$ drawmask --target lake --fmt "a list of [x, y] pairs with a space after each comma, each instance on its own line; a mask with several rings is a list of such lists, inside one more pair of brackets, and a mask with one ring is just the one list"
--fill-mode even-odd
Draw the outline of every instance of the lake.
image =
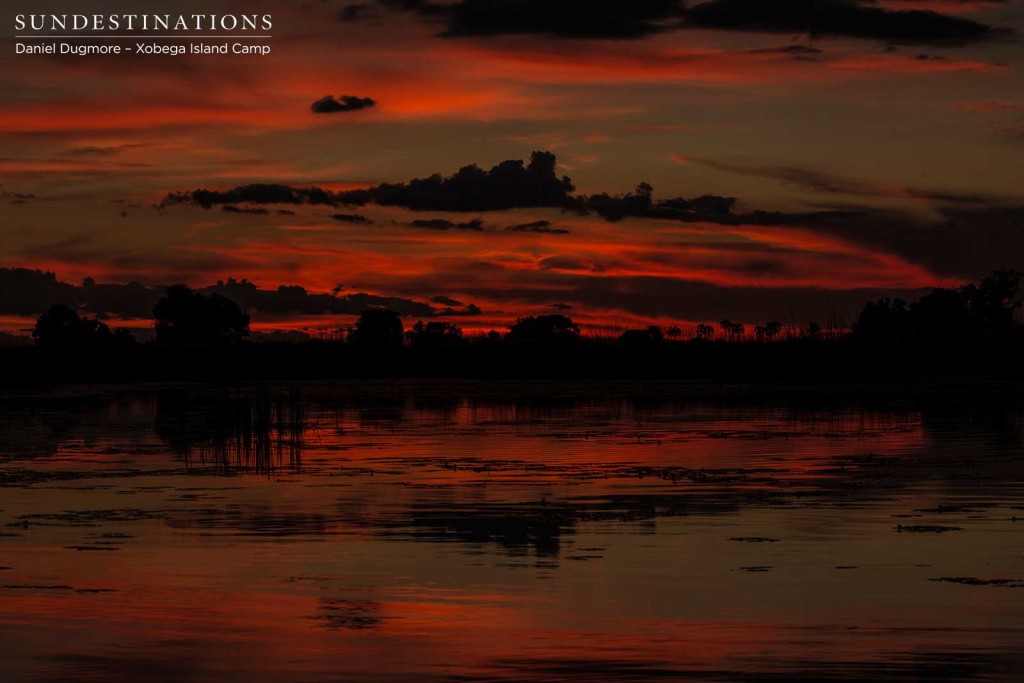
[[1024, 402], [984, 391], [899, 393], [837, 387], [824, 391], [693, 384], [384, 382], [214, 387], [164, 385], [74, 388], [0, 398], [0, 677], [4, 681], [281, 681], [1022, 680], [1024, 674]]

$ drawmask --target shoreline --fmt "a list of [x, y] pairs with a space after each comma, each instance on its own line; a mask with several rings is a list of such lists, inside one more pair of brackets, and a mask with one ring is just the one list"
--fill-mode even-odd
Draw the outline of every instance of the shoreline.
[[85, 382], [15, 388], [0, 386], [0, 400], [32, 398], [101, 398], [106, 396], [193, 392], [200, 395], [227, 390], [245, 390], [257, 387], [280, 388], [299, 388], [307, 398], [328, 396], [344, 399], [377, 398], [395, 394], [422, 399], [434, 397], [455, 397], [486, 401], [549, 400], [586, 400], [609, 396], [630, 400], [651, 401], [725, 400], [729, 401], [816, 400], [838, 403], [872, 400], [915, 401], [930, 402], [970, 398], [975, 406], [989, 400], [1024, 400], [1024, 380], [977, 377], [776, 379], [754, 378], [635, 379], [609, 378], [498, 379], [449, 377], [282, 379], [182, 380], [99, 383]]

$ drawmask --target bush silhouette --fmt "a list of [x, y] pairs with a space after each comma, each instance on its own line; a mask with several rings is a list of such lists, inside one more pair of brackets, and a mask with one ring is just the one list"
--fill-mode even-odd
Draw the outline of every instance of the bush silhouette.
[[628, 330], [621, 334], [618, 341], [625, 346], [633, 348], [655, 346], [663, 342], [664, 336], [661, 329], [657, 326], [652, 325], [645, 329]]
[[156, 340], [161, 343], [176, 346], [210, 347], [231, 346], [239, 344], [249, 333], [250, 316], [243, 313], [238, 304], [228, 298], [215, 294], [205, 295], [194, 291], [184, 285], [179, 284], [168, 288], [164, 297], [158, 302], [153, 311]]

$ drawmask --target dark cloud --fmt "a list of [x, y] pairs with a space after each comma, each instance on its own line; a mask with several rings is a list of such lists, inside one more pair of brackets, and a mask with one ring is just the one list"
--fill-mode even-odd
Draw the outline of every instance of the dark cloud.
[[875, 181], [867, 181], [817, 169], [797, 166], [762, 164], [746, 162], [724, 161], [689, 156], [690, 161], [721, 171], [738, 175], [766, 178], [778, 181], [814, 192], [830, 194], [841, 194], [853, 196], [890, 197], [896, 195], [935, 201], [940, 203], [978, 205], [991, 203], [994, 198], [984, 194], [947, 191], [916, 187], [899, 187]]
[[11, 192], [0, 189], [0, 199], [9, 199], [11, 203], [20, 204], [24, 204], [31, 200], [36, 199], [36, 195], [31, 193], [27, 193]]
[[82, 156], [106, 156], [115, 154], [122, 151], [137, 148], [145, 147], [145, 143], [132, 143], [113, 146], [102, 146], [88, 145], [70, 148], [66, 153], [71, 155]]
[[10, 315], [34, 315], [46, 310], [50, 304], [73, 302], [73, 286], [59, 282], [54, 274], [18, 268], [0, 268], [0, 313]]
[[475, 165], [465, 166], [451, 176], [433, 175], [427, 178], [416, 178], [407, 183], [383, 184], [364, 190], [357, 190], [340, 193], [337, 197], [343, 202], [357, 205], [371, 202], [386, 206], [399, 206], [415, 210], [463, 211], [480, 211], [543, 207], [562, 207], [568, 202], [575, 188], [569, 178], [556, 176], [556, 157], [551, 152], [533, 152], [528, 165], [522, 160], [506, 160], [486, 171]]
[[[594, 212], [609, 220], [619, 220], [628, 216], [734, 223], [740, 219], [732, 213], [736, 199], [707, 195], [691, 199], [677, 198], [652, 202], [650, 186], [638, 186], [637, 192], [614, 196], [606, 194], [588, 196], [571, 194], [575, 188], [569, 176], [558, 177], [555, 172], [557, 161], [554, 153], [537, 151], [532, 154], [528, 165], [522, 160], [506, 160], [486, 171], [475, 165], [465, 166], [450, 176], [435, 174], [426, 178], [416, 178], [404, 183], [385, 183], [364, 189], [335, 192], [316, 187], [298, 188], [280, 184], [251, 184], [223, 191], [201, 189], [167, 194], [160, 206], [191, 204], [206, 208], [224, 204], [311, 204], [359, 206], [370, 204], [401, 207], [414, 210], [433, 210], [459, 212], [492, 211], [520, 208], [557, 208], [583, 213]], [[411, 222], [412, 227], [442, 230], [455, 228], [481, 231], [483, 224], [478, 220], [460, 223], [444, 219], [422, 219]], [[537, 221], [509, 227], [509, 231], [562, 233], [562, 229], [552, 227], [549, 221]], [[358, 214], [336, 214], [340, 216], [358, 216]]]
[[349, 95], [341, 95], [336, 100], [333, 96], [327, 95], [311, 104], [311, 112], [318, 114], [326, 114], [356, 111], [374, 107], [377, 103], [371, 98], [366, 98]]
[[592, 270], [591, 266], [576, 258], [567, 256], [552, 256], [541, 259], [538, 263], [538, 267], [543, 270], [587, 271]]
[[568, 234], [571, 232], [567, 229], [553, 227], [551, 221], [545, 220], [539, 220], [533, 222], [509, 226], [505, 230], [515, 232], [545, 233], [543, 234]]
[[468, 317], [481, 315], [483, 312], [476, 304], [469, 304], [463, 308], [448, 307], [436, 313], [440, 317]]
[[692, 27], [732, 30], [786, 33], [804, 33], [816, 36], [839, 36], [875, 39], [893, 43], [963, 44], [992, 38], [1003, 32], [985, 24], [968, 19], [921, 10], [888, 10], [865, 0], [712, 0], [692, 6], [686, 13], [686, 24]]
[[146, 287], [136, 282], [123, 285], [110, 285], [98, 284], [88, 280], [79, 286], [59, 281], [54, 273], [18, 268], [0, 268], [0, 314], [24, 316], [38, 316], [53, 304], [62, 304], [81, 309], [99, 317], [107, 317], [110, 313], [127, 318], [137, 318], [149, 316], [162, 291]]
[[444, 230], [455, 229], [477, 231], [483, 231], [484, 228], [482, 219], [478, 218], [466, 222], [458, 223], [445, 219], [418, 219], [410, 222], [410, 226], [418, 228], [437, 230]]
[[797, 44], [783, 47], [758, 49], [750, 50], [750, 54], [774, 54], [787, 56], [795, 60], [806, 61], [820, 61], [824, 54], [824, 50], [810, 46]]
[[183, 192], [173, 192], [168, 194], [161, 203], [160, 207], [177, 204], [193, 204], [206, 208], [216, 205], [245, 203], [256, 204], [317, 204], [335, 206], [339, 204], [335, 193], [317, 187], [305, 188], [296, 188], [281, 184], [251, 184], [224, 191], [213, 191], [202, 189]]
[[370, 307], [386, 307], [404, 316], [433, 317], [439, 312], [427, 303], [398, 297], [388, 297], [362, 293], [340, 295], [311, 293], [301, 286], [281, 286], [273, 290], [263, 290], [250, 281], [230, 279], [199, 290], [205, 293], [216, 293], [235, 301], [246, 311], [263, 313], [275, 316], [335, 314], [357, 314]]
[[549, 272], [550, 287], [538, 282], [518, 287], [480, 287], [467, 289], [467, 294], [477, 297], [519, 302], [541, 308], [549, 308], [553, 291], [557, 290], [562, 304], [585, 310], [619, 310], [642, 316], [672, 318], [680, 320], [717, 322], [723, 318], [746, 321], [767, 320], [791, 320], [795, 311], [801, 322], [815, 320], [822, 324], [849, 325], [866, 302], [885, 296], [895, 296], [909, 300], [917, 299], [928, 291], [913, 289], [878, 289], [828, 290], [812, 287], [727, 287], [704, 282], [683, 280], [666, 277], [616, 276], [587, 273]]
[[593, 212], [609, 221], [618, 221], [627, 217], [654, 218], [687, 222], [709, 222], [733, 225], [748, 221], [749, 214], [742, 216], [734, 212], [737, 201], [735, 197], [725, 197], [714, 195], [705, 195], [690, 199], [679, 197], [655, 201], [653, 197], [653, 187], [646, 183], [640, 183], [634, 192], [614, 196], [604, 193], [575, 198], [574, 209], [581, 213]]
[[[462, 212], [551, 207], [579, 214], [594, 213], [609, 221], [638, 218], [728, 225], [803, 227], [843, 238], [872, 249], [896, 254], [937, 274], [976, 278], [997, 267], [1024, 265], [1024, 207], [982, 194], [900, 186], [866, 181], [812, 168], [707, 159], [692, 160], [724, 172], [775, 179], [811, 192], [869, 198], [918, 198], [938, 216], [929, 220], [899, 212], [845, 207], [797, 212], [741, 210], [735, 197], [711, 195], [657, 199], [650, 184], [640, 183], [633, 192], [617, 194], [574, 195], [571, 178], [555, 176], [556, 156], [547, 152], [535, 152], [528, 165], [520, 160], [504, 161], [488, 171], [469, 165], [450, 176], [435, 175], [403, 183], [383, 184], [360, 190], [332, 192], [318, 188], [298, 188], [269, 184], [244, 186], [225, 191], [198, 190], [168, 195], [165, 204], [188, 203], [209, 207], [216, 204], [265, 203], [352, 205], [375, 204], [421, 210]], [[465, 222], [436, 218], [413, 220], [410, 226], [423, 229], [484, 231], [483, 220], [478, 218]], [[507, 227], [506, 231], [529, 233], [563, 233], [548, 221], [541, 220]], [[548, 270], [601, 270], [603, 264], [568, 263], [555, 256], [541, 265]], [[752, 259], [747, 272], [768, 274], [780, 266]]]
[[[166, 289], [165, 285], [147, 286], [137, 282], [126, 284], [101, 284], [88, 280], [77, 286], [58, 280], [54, 273], [17, 268], [0, 268], [0, 315], [37, 316], [53, 304], [61, 303], [102, 318], [115, 317], [130, 319], [149, 318], [155, 305]], [[198, 290], [204, 293], [216, 293], [234, 300], [249, 313], [257, 312], [277, 317], [329, 314], [357, 314], [369, 307], [381, 306], [389, 308], [404, 316], [435, 317], [443, 312], [428, 303], [406, 298], [382, 296], [366, 293], [352, 293], [343, 296], [311, 293], [299, 286], [282, 286], [271, 290], [261, 289], [251, 281], [230, 279]], [[452, 314], [461, 315], [479, 314], [479, 309], [472, 307], [477, 313], [470, 313], [468, 308]]]
[[243, 208], [233, 205], [224, 205], [221, 210], [227, 212], [257, 215], [267, 215], [270, 213], [268, 209], [259, 207], [249, 208]]
[[339, 21], [347, 23], [360, 21], [373, 14], [374, 7], [371, 3], [359, 3], [349, 5], [342, 8], [338, 16]]
[[785, 261], [766, 259], [763, 258], [750, 260], [739, 264], [735, 269], [739, 272], [763, 276], [766, 275], [779, 276], [789, 274], [792, 269]]
[[154, 272], [173, 273], [175, 282], [199, 279], [211, 272], [225, 272], [239, 267], [240, 263], [233, 257], [215, 250], [191, 249], [170, 249], [162, 252], [157, 262], [140, 259], [140, 252], [137, 247], [122, 243], [114, 244], [94, 232], [80, 232], [55, 239], [25, 246], [19, 250], [15, 256], [19, 262], [36, 263], [58, 263], [75, 264], [86, 269], [103, 263], [102, 267], [117, 271], [124, 280], [140, 279], [154, 277]]
[[[963, 44], [991, 38], [1005, 32], [977, 21], [918, 9], [896, 10], [879, 7], [871, 0], [713, 0], [688, 4], [680, 0], [636, 0], [632, 2], [596, 3], [586, 0], [459, 0], [444, 2], [437, 0], [379, 0], [372, 6], [368, 3], [350, 5], [342, 10], [340, 20], [350, 22], [381, 15], [379, 10], [395, 10], [414, 14], [439, 26], [440, 36], [461, 37], [530, 34], [550, 37], [584, 39], [595, 38], [632, 39], [686, 27], [712, 29], [809, 34], [813, 36], [842, 36], [875, 39], [893, 43]], [[813, 58], [812, 53], [792, 51], [795, 58]]]
[[854, 195], [879, 195], [878, 184], [854, 179], [813, 169], [791, 166], [728, 162], [690, 157], [690, 160], [720, 171], [740, 175], [772, 179], [815, 192]]
[[[563, 38], [637, 38], [663, 31], [679, 25], [684, 11], [684, 3], [680, 0], [640, 0], [597, 4], [589, 0], [471, 0], [444, 2], [429, 0], [379, 0], [378, 5], [385, 8], [411, 12], [439, 24], [444, 37], [532, 34]], [[365, 10], [356, 10], [354, 17], [365, 15]]]
[[451, 176], [433, 175], [427, 178], [415, 178], [406, 183], [386, 183], [364, 189], [333, 192], [316, 187], [296, 188], [279, 184], [256, 184], [237, 187], [226, 191], [194, 190], [167, 194], [160, 206], [192, 204], [207, 208], [220, 204], [313, 204], [362, 206], [368, 204], [403, 207], [408, 209], [465, 212], [544, 207], [565, 207], [570, 203], [574, 187], [568, 176], [556, 177], [556, 156], [549, 152], [533, 152], [528, 165], [522, 160], [506, 160], [486, 171], [475, 165], [465, 166]]
[[361, 214], [334, 214], [330, 217], [336, 221], [353, 224], [371, 224], [374, 222]]
[[70, 149], [66, 152], [72, 155], [95, 156], [111, 155], [117, 153], [119, 149], [118, 147], [110, 146], [84, 146]]
[[[848, 209], [799, 212], [737, 211], [735, 198], [709, 195], [692, 199], [678, 198], [654, 200], [651, 186], [641, 184], [634, 192], [619, 196], [597, 195], [577, 199], [583, 211], [592, 211], [611, 221], [629, 217], [736, 225], [805, 227], [821, 233], [840, 237], [873, 250], [895, 254], [940, 275], [976, 279], [999, 267], [1024, 268], [1024, 206], [1006, 203], [1000, 198], [977, 194], [939, 191], [920, 188], [896, 188], [895, 195], [926, 200], [939, 217], [930, 219], [902, 212], [873, 209]], [[789, 167], [762, 167], [732, 166], [728, 170], [778, 179], [820, 192], [879, 197], [891, 196], [894, 189], [809, 169]], [[748, 265], [748, 272], [769, 274], [778, 272], [779, 264], [753, 260]], [[559, 264], [560, 268], [569, 269], [570, 264]]]
[[447, 296], [442, 295], [438, 295], [433, 297], [430, 302], [443, 305], [450, 307], [461, 307], [463, 304], [459, 301]]
[[1008, 205], [1004, 206], [947, 206], [938, 208], [939, 220], [928, 220], [894, 212], [872, 211], [832, 213], [808, 219], [802, 224], [821, 232], [834, 235], [876, 249], [896, 254], [911, 262], [921, 264], [940, 275], [977, 279], [998, 267], [1024, 268], [1024, 205]]

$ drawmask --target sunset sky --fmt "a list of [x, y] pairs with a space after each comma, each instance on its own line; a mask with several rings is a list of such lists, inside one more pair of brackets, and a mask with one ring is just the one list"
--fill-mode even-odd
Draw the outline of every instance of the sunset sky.
[[[344, 322], [368, 304], [383, 303], [414, 319], [436, 315], [475, 330], [502, 326], [521, 315], [562, 312], [591, 326], [742, 321], [844, 321], [868, 298], [960, 283], [1002, 266], [1024, 267], [1024, 53], [1022, 0], [728, 0], [623, 2], [615, 15], [595, 3], [528, 0], [221, 2], [56, 2], [5, 2], [7, 26], [0, 61], [0, 267], [49, 270], [67, 287], [17, 273], [0, 272], [0, 329], [23, 330], [53, 297], [72, 297], [85, 311], [140, 326], [162, 287], [179, 281], [202, 288], [233, 277], [265, 290], [299, 286], [261, 297], [253, 315], [257, 328], [303, 328]], [[628, 193], [641, 181], [654, 186], [654, 201], [715, 195], [738, 199], [722, 217], [629, 216], [617, 221], [549, 206], [514, 206], [491, 210], [413, 210], [403, 205], [248, 202], [165, 202], [167, 194], [271, 184], [339, 192], [522, 159], [528, 164], [533, 151], [551, 151], [578, 195]], [[14, 14], [29, 13], [272, 13], [270, 56], [15, 56]], [[86, 277], [98, 283], [138, 287], [80, 287]]]

